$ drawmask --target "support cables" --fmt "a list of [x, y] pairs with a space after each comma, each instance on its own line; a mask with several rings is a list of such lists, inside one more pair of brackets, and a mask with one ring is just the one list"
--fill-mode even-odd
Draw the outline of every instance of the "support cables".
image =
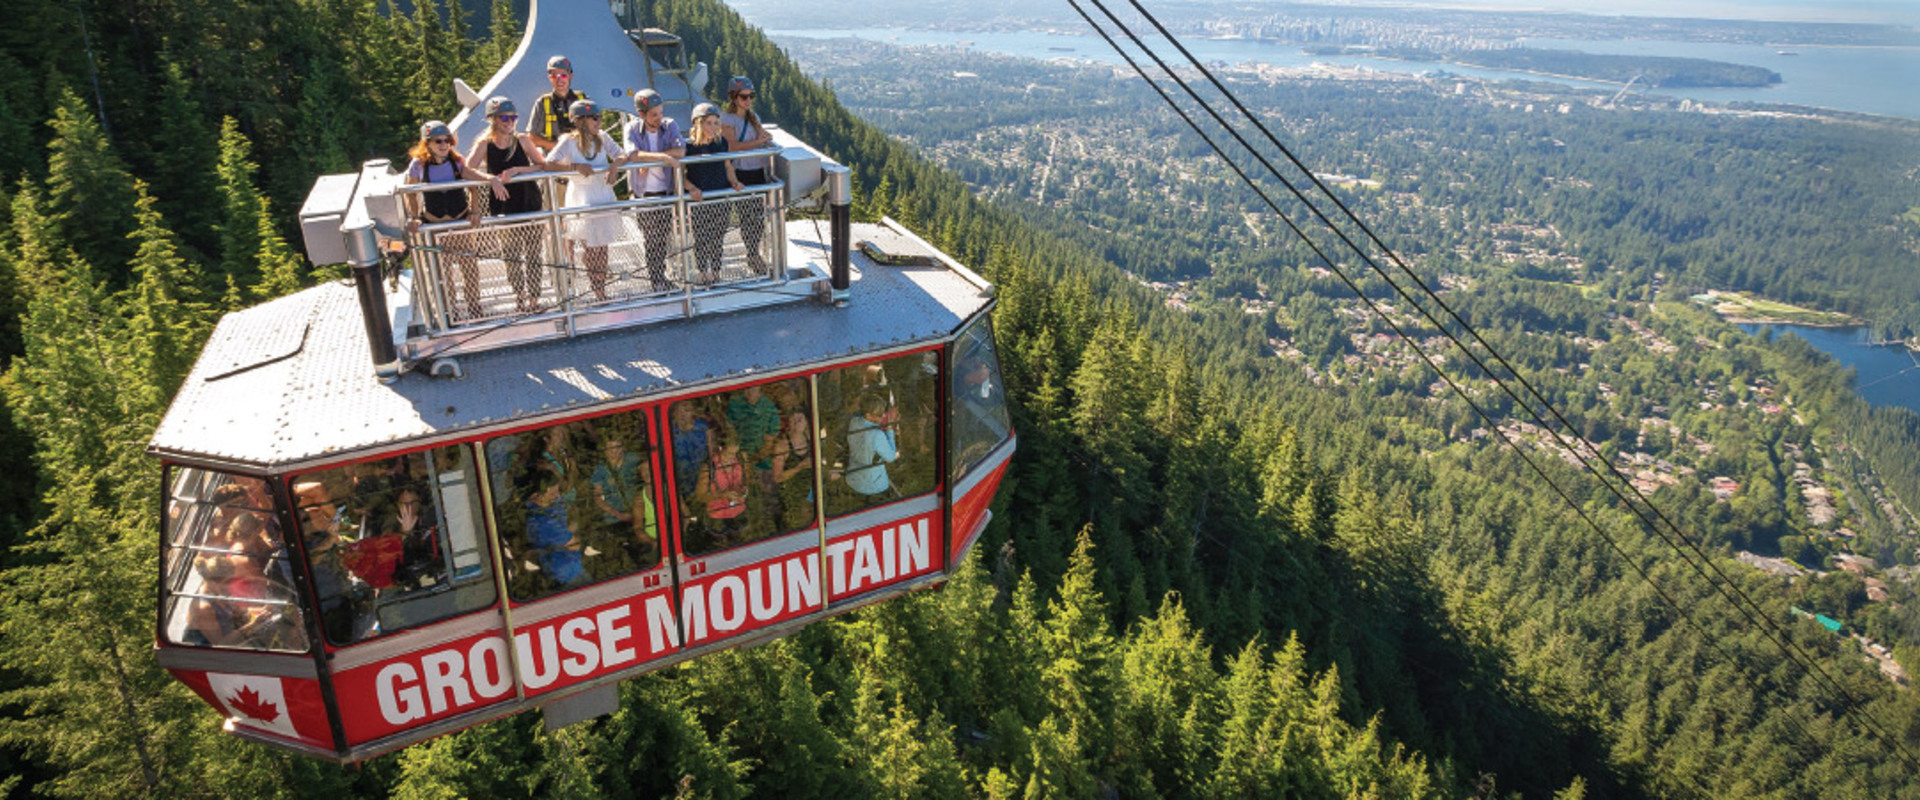
[[[1712, 560], [1712, 556], [1604, 461], [1596, 466], [1599, 450], [1579, 432], [1554, 405], [1420, 278], [1253, 114], [1137, 0], [1129, 0], [1135, 10], [1182, 53], [1197, 71], [1299, 171], [1389, 260], [1426, 301], [1417, 298], [1274, 165], [1100, 0], [1088, 0], [1165, 74], [1302, 204], [1352, 252], [1523, 410], [1653, 534], [1676, 551], [1691, 568], [1787, 656], [1843, 700], [1843, 710], [1853, 714], [1863, 727], [1896, 751], [1911, 766], [1920, 767], [1920, 762], [1878, 721], [1859, 708], [1861, 702], [1811, 656], [1788, 639], [1781, 627]], [[1456, 383], [1429, 353], [1376, 304], [1179, 105], [1144, 68], [1097, 23], [1076, 0], [1068, 1], [1086, 21], [1264, 202], [1363, 303], [1408, 343], [1427, 365], [1484, 420], [1521, 459], [1690, 624], [1695, 624], [1682, 607], [1531, 459], [1489, 413]], [[1426, 302], [1437, 303], [1447, 317], [1505, 371], [1508, 380], [1428, 309]], [[1519, 382], [1528, 398], [1515, 391], [1507, 381]], [[1730, 661], [1734, 661], [1717, 639], [1708, 636]], [[1578, 444], [1572, 442], [1552, 423], [1557, 422]]]

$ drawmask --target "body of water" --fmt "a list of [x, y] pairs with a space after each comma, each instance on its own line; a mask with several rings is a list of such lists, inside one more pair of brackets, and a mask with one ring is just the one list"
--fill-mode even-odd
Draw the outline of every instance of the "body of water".
[[1876, 406], [1900, 406], [1920, 412], [1920, 356], [1900, 347], [1869, 346], [1870, 333], [1867, 328], [1825, 328], [1778, 324], [1773, 325], [1743, 324], [1739, 328], [1753, 334], [1765, 327], [1772, 327], [1776, 334], [1793, 333], [1857, 372], [1856, 387], [1862, 397]]
[[[1911, 88], [1920, 81], [1920, 48], [1772, 46], [1661, 41], [1595, 41], [1534, 39], [1522, 41], [1529, 47], [1579, 50], [1592, 53], [1702, 58], [1763, 67], [1782, 74], [1783, 82], [1770, 87], [1741, 89], [1650, 89], [1664, 95], [1716, 102], [1738, 101], [1796, 104], [1920, 120], [1920, 92]], [[957, 46], [985, 52], [1039, 59], [1070, 58], [1117, 64], [1123, 63], [1097, 35], [1030, 31], [968, 32], [882, 28], [771, 30], [771, 37], [856, 38], [905, 46]], [[1539, 76], [1515, 71], [1486, 69], [1431, 62], [1391, 60], [1350, 55], [1318, 56], [1304, 54], [1299, 46], [1240, 39], [1207, 39], [1192, 37], [1182, 41], [1199, 59], [1231, 63], [1257, 62], [1290, 68], [1320, 63], [1415, 74], [1435, 70], [1489, 80], [1542, 80], [1588, 88], [1614, 88], [1618, 85]], [[1178, 52], [1166, 47], [1165, 55], [1177, 57]], [[1779, 55], [1783, 49], [1796, 55]]]

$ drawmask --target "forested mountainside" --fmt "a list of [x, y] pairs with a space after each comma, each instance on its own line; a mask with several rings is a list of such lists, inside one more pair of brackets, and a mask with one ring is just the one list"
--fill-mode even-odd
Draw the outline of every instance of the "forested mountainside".
[[[57, 795], [776, 796], [1920, 796], [1896, 749], [1916, 746], [1920, 708], [1842, 641], [1788, 615], [1795, 589], [1755, 580], [1749, 587], [1894, 738], [1878, 738], [1622, 515], [1581, 494], [1625, 550], [1613, 553], [1488, 441], [1454, 441], [1460, 409], [1350, 382], [1315, 385], [1262, 357], [1260, 333], [1203, 323], [1124, 275], [1067, 225], [1038, 224], [1014, 203], [977, 200], [962, 181], [852, 114], [735, 14], [711, 0], [644, 3], [649, 20], [683, 35], [718, 75], [755, 75], [771, 118], [858, 170], [861, 216], [894, 215], [985, 274], [1000, 287], [998, 330], [1022, 447], [976, 564], [943, 591], [895, 601], [760, 648], [718, 656], [628, 682], [614, 716], [549, 734], [531, 714], [449, 736], [348, 771], [245, 744], [219, 733], [219, 721], [151, 663], [158, 471], [140, 449], [217, 313], [329, 278], [304, 268], [287, 243], [291, 212], [313, 176], [400, 151], [419, 119], [447, 114], [447, 79], [483, 80], [514, 41], [507, 19], [477, 41], [430, 0], [402, 17], [371, 1], [294, 0], [265, 7], [204, 2], [28, 3], [17, 14], [49, 24], [0, 34], [0, 142], [5, 151], [6, 443], [32, 463], [11, 472], [0, 607], [0, 791]], [[1716, 357], [1731, 379], [1758, 363], [1797, 357], [1790, 346], [1730, 338]], [[1553, 296], [1513, 291], [1491, 311], [1553, 318]], [[1640, 324], [1669, 339], [1690, 330], [1679, 312]], [[1758, 416], [1748, 423], [1810, 445], [1815, 434]], [[1679, 602], [1668, 607], [1631, 568], [1637, 564]], [[1715, 528], [1717, 548], [1740, 528]]]

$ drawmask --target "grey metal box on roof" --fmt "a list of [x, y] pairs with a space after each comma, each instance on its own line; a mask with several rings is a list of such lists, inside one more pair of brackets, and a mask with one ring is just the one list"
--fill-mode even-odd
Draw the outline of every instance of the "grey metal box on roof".
[[[882, 267], [854, 254], [854, 300], [844, 307], [802, 302], [676, 320], [462, 356], [463, 379], [436, 378], [416, 371], [383, 386], [372, 372], [359, 308], [352, 287], [332, 282], [223, 318], [152, 439], [149, 452], [182, 460], [270, 468], [298, 465], [364, 450], [465, 435], [499, 423], [573, 412], [595, 405], [628, 402], [689, 387], [799, 368], [848, 356], [947, 340], [992, 301], [973, 275], [951, 267]], [[788, 246], [796, 262], [817, 257], [825, 246], [810, 220], [788, 223]], [[923, 244], [895, 239], [888, 227], [855, 224], [855, 238], [883, 236], [934, 256]]]

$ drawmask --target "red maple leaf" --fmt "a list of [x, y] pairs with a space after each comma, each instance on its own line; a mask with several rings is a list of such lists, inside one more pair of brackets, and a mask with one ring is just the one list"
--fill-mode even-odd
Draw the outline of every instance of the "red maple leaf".
[[268, 723], [274, 722], [281, 714], [277, 704], [263, 701], [259, 695], [250, 687], [242, 686], [234, 696], [226, 700], [230, 708], [242, 715]]

